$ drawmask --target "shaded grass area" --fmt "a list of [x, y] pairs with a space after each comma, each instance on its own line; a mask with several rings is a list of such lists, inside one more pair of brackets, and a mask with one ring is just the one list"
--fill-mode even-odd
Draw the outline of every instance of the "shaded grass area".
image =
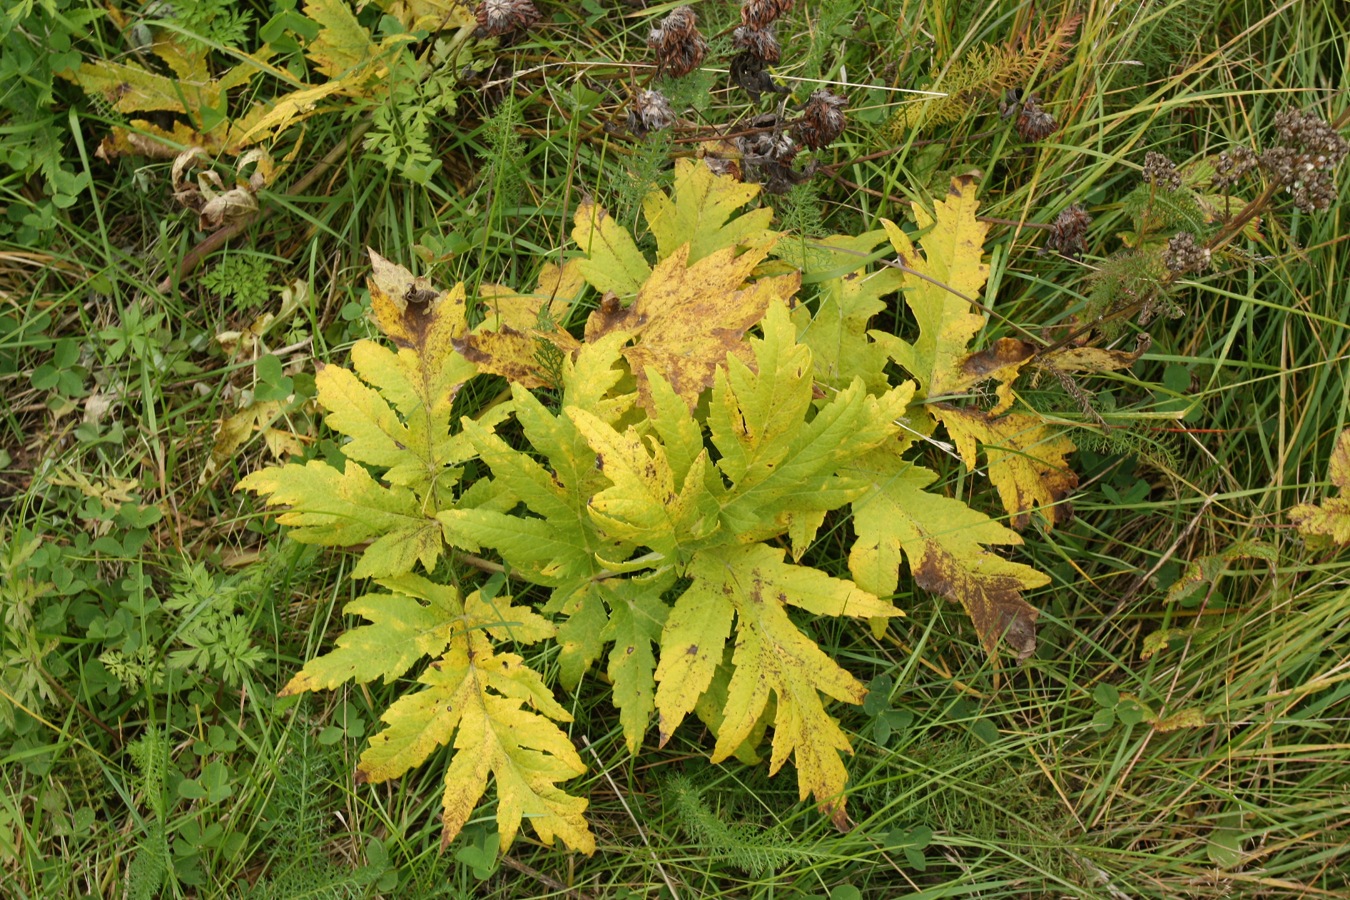
[[[619, 7], [600, 17], [586, 5], [542, 4], [546, 22], [506, 50], [435, 133], [441, 169], [419, 186], [361, 149], [368, 110], [313, 120], [291, 166], [304, 190], [264, 193], [267, 214], [188, 273], [182, 264], [203, 236], [167, 196], [167, 163], [99, 163], [91, 151], [112, 119], [73, 91], [58, 97], [69, 165], [93, 185], [40, 236], [0, 256], [5, 619], [0, 865], [15, 896], [962, 897], [1344, 896], [1350, 852], [1346, 559], [1293, 533], [1284, 511], [1325, 495], [1326, 461], [1345, 420], [1348, 299], [1343, 205], [1316, 216], [1281, 208], [1173, 297], [1183, 316], [1147, 324], [1153, 347], [1130, 372], [1083, 383], [1102, 426], [1059, 384], [1025, 384], [1025, 397], [1046, 416], [1081, 425], [1076, 519], [1052, 531], [1029, 530], [1024, 554], [1054, 579], [1032, 602], [1043, 610], [1038, 654], [1021, 669], [992, 671], [962, 612], [907, 586], [895, 601], [910, 614], [878, 642], [856, 627], [817, 628], [816, 639], [874, 690], [866, 708], [834, 710], [856, 736], [846, 834], [798, 800], [792, 773], [707, 761], [707, 737], [687, 727], [664, 749], [630, 759], [598, 682], [568, 698], [600, 850], [587, 859], [521, 842], [496, 862], [491, 803], [450, 848], [439, 849], [440, 765], [375, 788], [352, 785], [355, 760], [400, 687], [376, 684], [295, 700], [275, 696], [303, 661], [332, 645], [343, 603], [360, 593], [347, 556], [295, 549], [231, 487], [237, 475], [267, 461], [261, 436], [208, 474], [214, 430], [242, 393], [312, 397], [312, 369], [373, 332], [365, 320], [366, 246], [406, 263], [431, 260], [436, 281], [525, 285], [564, 244], [575, 204], [590, 193], [635, 228], [642, 194], [667, 180], [671, 156], [695, 153], [710, 126], [749, 116], [749, 105], [719, 71], [717, 39], [705, 69], [667, 87], [685, 127], [639, 142], [603, 129], [622, 120], [648, 28], [668, 7]], [[1296, 105], [1334, 120], [1345, 108], [1347, 42], [1338, 3], [1151, 2], [1133, 8], [1009, 3], [800, 3], [781, 28], [784, 80], [801, 100], [818, 79], [849, 86], [849, 130], [823, 153], [815, 180], [767, 203], [806, 235], [862, 231], [942, 192], [952, 174], [979, 172], [983, 212], [994, 221], [988, 305], [1014, 325], [1037, 332], [1092, 318], [1093, 273], [1118, 249], [1146, 150], [1186, 163], [1237, 144], [1266, 146], [1275, 112]], [[973, 91], [956, 120], [895, 131], [890, 124], [908, 88], [942, 89], [997, 48], [1019, 48], [1079, 11], [1084, 15], [1058, 67], [1032, 71], [1027, 84], [1062, 127], [1031, 145], [997, 111], [1002, 89]], [[266, 342], [279, 366], [226, 356], [216, 336], [246, 328], [300, 280], [308, 293]], [[1082, 260], [1039, 254], [1045, 224], [1076, 201], [1096, 217]], [[304, 402], [280, 402], [263, 426], [299, 436], [316, 457], [332, 452]], [[923, 463], [944, 474], [943, 490], [993, 511], [987, 485], [936, 448]], [[9, 177], [2, 190], [10, 220], [39, 205], [33, 184]], [[735, 23], [733, 4], [698, 4], [706, 35]], [[1187, 566], [1215, 559], [1195, 591], [1168, 599]], [[843, 571], [843, 543], [812, 548], [816, 564]], [[897, 303], [877, 325], [905, 334], [909, 318]], [[467, 405], [489, 401], [501, 385], [474, 384]]]

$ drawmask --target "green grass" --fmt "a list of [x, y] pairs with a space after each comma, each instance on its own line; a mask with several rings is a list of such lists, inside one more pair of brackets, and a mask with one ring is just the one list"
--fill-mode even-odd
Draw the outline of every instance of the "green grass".
[[[6, 718], [0, 722], [0, 893], [16, 897], [670, 897], [1210, 897], [1337, 897], [1350, 890], [1349, 566], [1343, 553], [1309, 546], [1288, 524], [1287, 509], [1326, 496], [1326, 463], [1350, 410], [1350, 254], [1346, 249], [1347, 174], [1331, 212], [1307, 215], [1277, 206], [1216, 268], [1175, 291], [1182, 317], [1149, 322], [1152, 348], [1129, 372], [1082, 382], [1113, 431], [1080, 441], [1075, 519], [1053, 531], [1029, 528], [1022, 554], [1054, 579], [1030, 601], [1043, 610], [1037, 655], [1020, 669], [992, 669], [962, 612], [900, 581], [905, 618], [877, 642], [862, 627], [819, 627], [817, 637], [850, 671], [890, 692], [869, 710], [834, 709], [856, 738], [848, 804], [854, 828], [841, 834], [798, 796], [793, 772], [709, 762], [706, 737], [687, 727], [664, 749], [629, 758], [601, 683], [560, 698], [577, 717], [571, 733], [592, 771], [571, 788], [587, 794], [599, 851], [587, 859], [521, 840], [495, 865], [482, 847], [496, 834], [489, 802], [450, 848], [439, 848], [440, 765], [428, 765], [389, 785], [354, 786], [355, 760], [399, 689], [378, 683], [295, 699], [275, 695], [302, 663], [331, 645], [343, 603], [357, 595], [349, 555], [296, 549], [233, 483], [271, 457], [257, 435], [205, 477], [215, 429], [247, 390], [300, 395], [268, 421], [321, 457], [334, 450], [308, 404], [317, 362], [343, 362], [355, 340], [375, 335], [363, 312], [367, 246], [446, 283], [524, 285], [563, 248], [577, 202], [589, 193], [632, 226], [645, 186], [666, 184], [672, 155], [693, 154], [711, 127], [749, 114], [746, 98], [710, 70], [669, 87], [691, 126], [643, 145], [602, 128], [622, 123], [649, 27], [670, 7], [541, 3], [546, 22], [500, 53], [503, 63], [432, 130], [439, 170], [423, 185], [385, 167], [362, 145], [372, 108], [312, 118], [284, 176], [258, 198], [266, 214], [188, 272], [183, 264], [203, 236], [169, 197], [169, 161], [98, 161], [94, 147], [116, 118], [62, 81], [50, 105], [66, 167], [93, 186], [65, 208], [45, 208], [41, 176], [0, 169], [0, 205], [9, 224], [48, 209], [51, 229], [0, 231], [0, 557]], [[785, 80], [802, 100], [817, 79], [853, 84], [847, 132], [824, 152], [811, 188], [764, 200], [817, 234], [865, 231], [944, 190], [949, 175], [978, 171], [983, 212], [994, 224], [988, 306], [1035, 334], [1089, 317], [1093, 270], [1118, 249], [1145, 151], [1162, 150], [1180, 165], [1236, 144], [1267, 145], [1275, 112], [1292, 104], [1334, 119], [1346, 109], [1349, 47], [1340, 3], [1162, 2], [1126, 5], [874, 1], [797, 5], [780, 29]], [[990, 95], [975, 99], [959, 120], [890, 137], [885, 123], [914, 88], [933, 88], [985, 44], [1007, 48], [1082, 9], [1085, 15], [1060, 67], [1036, 72], [1031, 86], [1062, 127], [1040, 144], [1022, 144]], [[306, 283], [306, 299], [263, 340], [282, 374], [224, 352], [216, 338], [281, 307], [280, 287]], [[1037, 255], [1042, 225], [1076, 201], [1096, 217], [1082, 261]], [[1272, 548], [1273, 560], [1238, 558], [1186, 599], [1166, 598], [1188, 564], [1254, 540]], [[986, 485], [936, 448], [925, 459], [950, 493], [993, 511]], [[1081, 422], [1087, 416], [1062, 387], [1025, 385], [1044, 414]], [[79, 48], [108, 57], [124, 52], [116, 27], [99, 18]], [[186, 565], [201, 561], [215, 586], [193, 594], [172, 587]], [[733, 4], [697, 4], [706, 35], [735, 22]], [[844, 569], [839, 547], [819, 546], [817, 564]], [[1134, 720], [1132, 701], [1146, 707], [1174, 729]], [[500, 385], [475, 385], [466, 405], [491, 400]], [[1144, 640], [1168, 628], [1171, 639], [1147, 655]], [[912, 328], [898, 311], [878, 327]], [[277, 11], [255, 0], [255, 24]]]

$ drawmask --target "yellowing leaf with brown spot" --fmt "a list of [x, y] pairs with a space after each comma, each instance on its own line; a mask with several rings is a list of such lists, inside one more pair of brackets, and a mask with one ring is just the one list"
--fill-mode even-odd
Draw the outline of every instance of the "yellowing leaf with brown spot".
[[660, 740], [663, 746], [711, 683], [734, 617], [737, 635], [723, 717], [711, 761], [718, 762], [733, 754], [750, 737], [772, 697], [774, 704], [771, 774], [777, 772], [791, 755], [796, 763], [800, 799], [812, 796], [839, 828], [847, 823], [843, 790], [848, 776], [839, 754], [852, 751], [847, 736], [825, 709], [821, 696], [860, 705], [867, 689], [799, 630], [786, 611], [794, 605], [812, 616], [888, 617], [902, 614], [895, 607], [845, 580], [833, 578], [818, 570], [784, 563], [782, 550], [759, 544], [718, 546], [698, 553], [685, 572], [692, 582], [673, 607], [662, 635], [660, 662], [656, 671]]
[[1300, 533], [1306, 537], [1327, 539], [1338, 545], [1350, 544], [1350, 428], [1340, 434], [1329, 461], [1329, 480], [1341, 492], [1338, 497], [1325, 499], [1321, 505], [1299, 504], [1289, 510], [1288, 516]]
[[373, 250], [369, 250], [373, 271], [367, 283], [371, 293], [372, 313], [378, 327], [399, 347], [416, 350], [430, 367], [434, 367], [454, 352], [453, 341], [466, 333], [468, 329], [465, 313], [465, 293], [463, 284], [459, 284], [449, 291], [434, 290], [427, 279], [414, 277], [407, 269], [384, 258]]
[[1035, 364], [1040, 367], [1067, 372], [1102, 373], [1130, 368], [1150, 347], [1150, 337], [1146, 334], [1140, 334], [1133, 351], [1115, 350], [1092, 347], [1068, 347], [1049, 353], [1038, 355]]
[[522, 295], [503, 285], [482, 285], [478, 293], [486, 308], [484, 320], [473, 332], [455, 341], [455, 347], [464, 357], [477, 365], [481, 371], [500, 375], [526, 388], [557, 387], [540, 362], [549, 344], [570, 357], [580, 347], [579, 342], [560, 327], [584, 282], [579, 266], [580, 260], [572, 260], [563, 266], [548, 264], [541, 273], [538, 286], [534, 292]]
[[849, 554], [849, 569], [859, 587], [885, 597], [897, 590], [899, 568], [905, 558], [917, 584], [925, 590], [963, 604], [988, 655], [997, 658], [997, 643], [1001, 636], [1013, 647], [1019, 662], [1034, 652], [1037, 611], [1022, 598], [1022, 591], [1046, 585], [1048, 577], [1028, 566], [1006, 560], [986, 548], [991, 545], [1021, 545], [1022, 539], [1014, 532], [959, 501], [924, 490], [937, 478], [936, 474], [901, 459], [896, 448], [880, 448], [846, 471], [869, 485], [868, 494], [852, 503], [853, 525], [857, 538]]
[[426, 689], [399, 699], [380, 717], [387, 727], [373, 737], [357, 768], [358, 781], [376, 783], [392, 779], [425, 761], [436, 749], [453, 741], [454, 752], [445, 774], [443, 800], [443, 842], [453, 841], [470, 817], [493, 777], [498, 791], [497, 821], [504, 851], [509, 848], [525, 818], [546, 845], [559, 836], [570, 848], [591, 854], [596, 847], [583, 815], [587, 801], [568, 794], [556, 785], [584, 773], [586, 768], [566, 735], [551, 721], [568, 722], [572, 717], [555, 700], [540, 676], [515, 653], [497, 653], [492, 638], [532, 643], [553, 635], [552, 625], [532, 611], [512, 606], [508, 597], [486, 601], [477, 591], [465, 598], [444, 654], [418, 677]]
[[1077, 448], [1065, 434], [1033, 415], [1015, 412], [996, 417], [977, 410], [957, 408], [943, 404], [933, 404], [928, 407], [947, 429], [968, 468], [975, 470], [977, 459], [977, 444], [983, 446], [987, 461], [986, 473], [998, 492], [1003, 507], [1010, 515], [1013, 528], [1025, 528], [1032, 509], [1039, 509], [1048, 527], [1068, 520], [1073, 511], [1064, 501], [1077, 485], [1077, 474], [1069, 467], [1066, 457]]
[[768, 247], [758, 247], [737, 256], [732, 248], [720, 250], [691, 265], [687, 263], [688, 247], [682, 247], [656, 266], [631, 307], [623, 309], [616, 304], [605, 304], [591, 315], [585, 330], [588, 343], [618, 331], [630, 335], [634, 342], [622, 351], [637, 379], [638, 403], [645, 409], [652, 410], [651, 388], [647, 376], [648, 368], [660, 373], [691, 409], [701, 392], [712, 385], [717, 368], [725, 366], [728, 352], [748, 361], [751, 355], [743, 339], [746, 332], [762, 319], [772, 302], [792, 297], [800, 284], [797, 273], [746, 283], [751, 272], [767, 253]]

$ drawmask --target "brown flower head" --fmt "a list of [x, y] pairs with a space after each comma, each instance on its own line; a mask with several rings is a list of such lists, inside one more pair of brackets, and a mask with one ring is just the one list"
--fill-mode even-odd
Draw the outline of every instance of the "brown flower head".
[[1081, 205], [1075, 203], [1063, 210], [1050, 225], [1048, 235], [1042, 252], [1057, 252], [1065, 256], [1076, 258], [1085, 248], [1084, 241], [1092, 218]]
[[659, 69], [674, 77], [684, 76], [700, 65], [708, 49], [708, 45], [697, 29], [697, 15], [689, 6], [682, 6], [675, 9], [650, 32], [647, 41], [648, 46], [654, 50], [657, 58]]
[[491, 36], [499, 36], [514, 30], [525, 30], [540, 21], [541, 15], [531, 0], [482, 0], [474, 11], [479, 26], [476, 32], [480, 37]]
[[829, 144], [842, 133], [846, 123], [844, 112], [848, 100], [823, 89], [813, 92], [803, 109], [801, 118], [794, 123], [793, 130], [800, 142], [813, 149], [819, 149]]
[[763, 30], [785, 13], [790, 10], [793, 5], [793, 0], [744, 0], [741, 9], [742, 23], [749, 28]]
[[1030, 142], [1040, 141], [1054, 133], [1059, 127], [1055, 119], [1040, 106], [1038, 97], [1032, 93], [1021, 103], [1021, 107], [1015, 127], [1020, 137], [1024, 140]]
[[781, 49], [775, 34], [775, 29], [772, 24], [762, 29], [752, 28], [745, 25], [736, 27], [733, 32], [733, 48], [751, 55], [767, 65], [776, 65], [781, 59]]
[[663, 130], [671, 126], [676, 119], [668, 99], [661, 92], [653, 90], [643, 90], [636, 97], [628, 114], [627, 127], [640, 138], [650, 132]]

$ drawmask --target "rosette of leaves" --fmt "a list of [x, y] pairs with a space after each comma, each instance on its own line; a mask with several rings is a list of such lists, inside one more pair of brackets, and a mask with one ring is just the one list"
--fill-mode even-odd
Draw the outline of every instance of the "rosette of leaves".
[[[1068, 444], [1025, 413], [964, 408], [937, 400], [992, 377], [1008, 382], [1021, 364], [1000, 345], [978, 354], [966, 347], [984, 321], [933, 283], [975, 295], [986, 276], [972, 185], [963, 182], [937, 211], [921, 257], [899, 229], [825, 240], [821, 299], [814, 310], [796, 303], [801, 271], [769, 257], [778, 247], [768, 208], [736, 214], [759, 190], [682, 159], [671, 194], [652, 193], [643, 208], [657, 251], [648, 259], [625, 229], [592, 201], [579, 207], [572, 234], [580, 256], [546, 270], [533, 293], [492, 286], [483, 291], [485, 322], [471, 332], [464, 323], [464, 289], [440, 292], [377, 256], [371, 287], [376, 322], [399, 349], [364, 340], [352, 349], [353, 370], [324, 366], [316, 379], [329, 426], [349, 437], [342, 468], [318, 461], [261, 470], [240, 483], [279, 507], [296, 540], [365, 547], [355, 573], [378, 585], [346, 608], [369, 621], [339, 636], [336, 649], [306, 664], [284, 693], [401, 677], [427, 657], [415, 690], [394, 703], [357, 769], [364, 781], [392, 779], [446, 745], [445, 839], [457, 835], [493, 778], [503, 851], [526, 818], [540, 838], [590, 853], [595, 844], [583, 818], [586, 802], [560, 786], [583, 768], [557, 723], [569, 720], [544, 678], [508, 645], [554, 641], [561, 688], [572, 691], [592, 668], [604, 667], [628, 749], [638, 754], [653, 722], [663, 746], [692, 712], [714, 733], [713, 760], [753, 760], [771, 728], [769, 768], [794, 760], [799, 791], [844, 828], [847, 736], [828, 707], [832, 701], [860, 704], [867, 689], [811, 639], [809, 619], [845, 616], [881, 623], [903, 613], [889, 602], [905, 559], [919, 584], [965, 604], [988, 651], [1008, 631], [1020, 656], [1030, 651], [1035, 611], [1020, 596], [1046, 577], [987, 548], [1019, 542], [1015, 533], [957, 500], [925, 490], [937, 476], [905, 459], [909, 437], [925, 417], [944, 423], [970, 461], [981, 444], [1000, 492], [1024, 517], [1038, 504], [1049, 515]], [[847, 579], [801, 562], [827, 514], [848, 507], [855, 523]], [[904, 287], [921, 326], [914, 344], [866, 330], [883, 297]], [[473, 415], [452, 415], [456, 392], [476, 372], [500, 374], [510, 382], [510, 401]], [[457, 588], [443, 582], [441, 559], [457, 554], [488, 570], [494, 555], [520, 589], [513, 598], [497, 593], [502, 581], [461, 573]], [[887, 267], [865, 278], [858, 258], [889, 237], [923, 279]], [[587, 285], [604, 299], [573, 332], [563, 328]], [[463, 465], [474, 455], [485, 477], [464, 484]], [[886, 366], [894, 358], [915, 377], [893, 382]]]

